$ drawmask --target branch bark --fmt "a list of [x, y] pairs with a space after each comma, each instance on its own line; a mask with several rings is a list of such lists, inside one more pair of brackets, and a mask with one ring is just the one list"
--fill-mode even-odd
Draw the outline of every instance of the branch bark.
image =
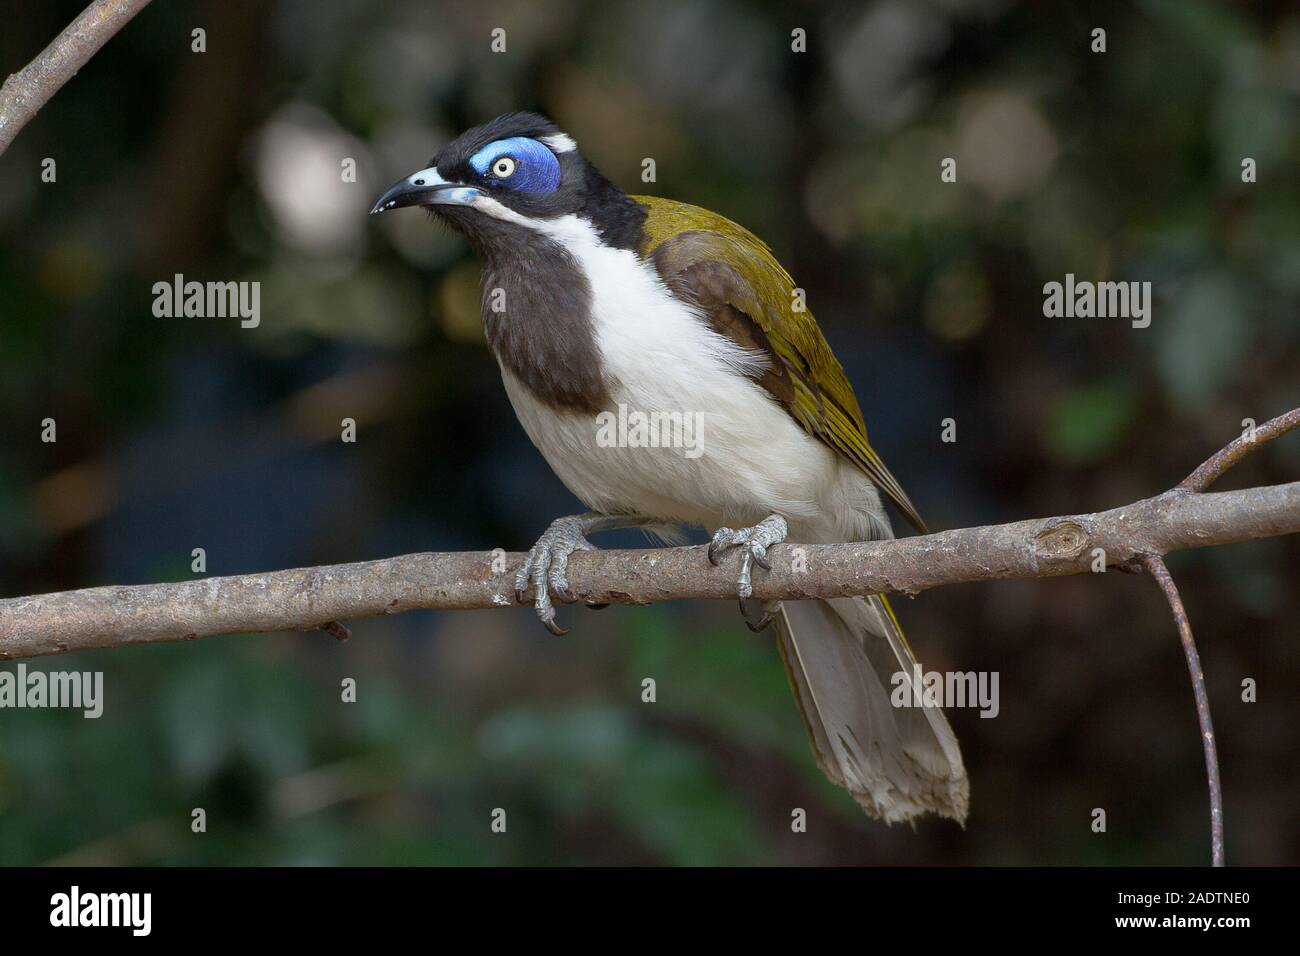
[[[516, 607], [512, 576], [524, 555], [499, 552], [416, 553], [382, 560], [162, 584], [106, 587], [0, 600], [0, 659], [24, 658], [94, 648], [195, 639], [216, 634], [318, 629], [331, 622], [426, 608], [464, 609]], [[1287, 484], [1208, 494], [1177, 490], [1104, 512], [955, 530], [899, 540], [828, 545], [781, 545], [770, 550], [774, 570], [755, 576], [755, 597], [762, 600], [862, 595], [879, 592], [915, 594], [933, 587], [964, 582], [1061, 576], [1091, 571], [1100, 548], [1105, 566], [1135, 568], [1142, 556], [1300, 532], [1300, 481]], [[580, 603], [646, 604], [673, 599], [735, 599], [736, 556], [712, 568], [702, 547], [579, 552], [570, 561], [571, 600]]]
[[4, 153], [20, 131], [68, 80], [72, 78], [107, 41], [148, 4], [151, 0], [95, 0], [29, 64], [19, 72], [9, 76], [0, 89], [0, 154]]

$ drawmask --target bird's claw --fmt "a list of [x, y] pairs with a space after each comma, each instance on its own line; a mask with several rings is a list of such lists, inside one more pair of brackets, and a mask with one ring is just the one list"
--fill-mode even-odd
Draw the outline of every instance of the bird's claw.
[[595, 550], [595, 546], [587, 540], [578, 519], [574, 517], [562, 517], [553, 522], [529, 552], [516, 574], [514, 585], [519, 603], [527, 603], [530, 589], [537, 616], [552, 634], [559, 636], [566, 634], [568, 630], [556, 624], [556, 614], [551, 595], [552, 591], [561, 596], [567, 595], [569, 587], [567, 571], [570, 554], [580, 550]]
[[751, 621], [746, 611], [743, 600], [741, 600], [741, 615], [748, 629], [755, 633], [759, 633], [767, 629], [775, 620], [781, 609], [781, 603], [765, 604], [760, 618], [756, 621]]
[[783, 517], [773, 514], [753, 527], [736, 530], [724, 527], [715, 532], [708, 548], [708, 558], [713, 565], [717, 566], [719, 553], [733, 547], [741, 547], [741, 565], [737, 583], [737, 592], [742, 602], [753, 595], [751, 565], [756, 564], [769, 572], [772, 566], [766, 552], [769, 547], [783, 542], [788, 534], [787, 523]]

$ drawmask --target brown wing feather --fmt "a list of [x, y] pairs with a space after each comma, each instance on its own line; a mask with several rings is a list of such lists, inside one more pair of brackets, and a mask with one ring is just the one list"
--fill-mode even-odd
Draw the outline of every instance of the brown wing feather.
[[862, 469], [919, 531], [926, 532], [925, 525], [906, 493], [868, 442], [864, 420], [851, 386], [810, 311], [795, 307], [794, 283], [763, 242], [745, 229], [710, 211], [654, 197], [633, 197], [648, 211], [641, 255], [649, 258], [671, 292], [697, 305], [714, 330], [746, 348], [764, 352], [771, 362], [757, 380], [806, 430]]

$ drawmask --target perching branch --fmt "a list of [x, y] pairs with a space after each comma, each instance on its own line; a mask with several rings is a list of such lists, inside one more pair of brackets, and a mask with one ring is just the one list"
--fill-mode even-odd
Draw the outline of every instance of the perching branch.
[[[497, 551], [406, 555], [382, 560], [162, 584], [106, 587], [0, 600], [0, 659], [25, 658], [85, 649], [194, 639], [217, 634], [318, 629], [338, 621], [426, 608], [463, 609], [516, 607], [512, 576], [524, 556]], [[948, 531], [900, 540], [826, 545], [783, 545], [771, 549], [772, 571], [755, 576], [755, 597], [761, 600], [918, 592], [946, 584], [1017, 578], [1044, 578], [1118, 567], [1136, 568], [1145, 556], [1300, 532], [1300, 481], [1287, 484], [1208, 494], [1180, 488], [1105, 512]], [[572, 601], [585, 604], [643, 604], [676, 599], [735, 599], [735, 556], [712, 568], [703, 547], [577, 552], [569, 567]], [[1285, 431], [1270, 421], [1257, 432], [1270, 438]], [[1282, 418], [1300, 422], [1296, 412]]]
[[0, 154], [4, 153], [18, 133], [68, 80], [72, 78], [106, 42], [148, 4], [151, 0], [95, 0], [26, 67], [9, 77], [0, 88]]

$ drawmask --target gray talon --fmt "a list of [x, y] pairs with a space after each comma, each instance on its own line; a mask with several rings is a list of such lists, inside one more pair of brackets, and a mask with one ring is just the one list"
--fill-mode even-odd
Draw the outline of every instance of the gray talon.
[[553, 522], [531, 550], [516, 574], [515, 583], [516, 594], [522, 603], [531, 590], [535, 610], [539, 618], [551, 633], [561, 637], [568, 631], [556, 623], [556, 614], [550, 591], [563, 595], [568, 591], [567, 568], [570, 554], [578, 550], [595, 550], [594, 546], [585, 537], [579, 519], [575, 517], [562, 517]]
[[742, 601], [752, 596], [752, 565], [756, 563], [766, 570], [771, 570], [771, 564], [766, 553], [769, 546], [784, 542], [788, 532], [787, 524], [784, 518], [774, 514], [750, 528], [735, 530], [728, 528], [719, 528], [712, 538], [708, 551], [709, 560], [716, 565], [718, 552], [741, 545], [741, 563], [737, 581], [737, 593]]
[[764, 631], [773, 623], [782, 606], [781, 602], [775, 602], [764, 605], [762, 614], [758, 621], [751, 621], [742, 603], [741, 608], [742, 616], [746, 625], [752, 632], [757, 633]]

